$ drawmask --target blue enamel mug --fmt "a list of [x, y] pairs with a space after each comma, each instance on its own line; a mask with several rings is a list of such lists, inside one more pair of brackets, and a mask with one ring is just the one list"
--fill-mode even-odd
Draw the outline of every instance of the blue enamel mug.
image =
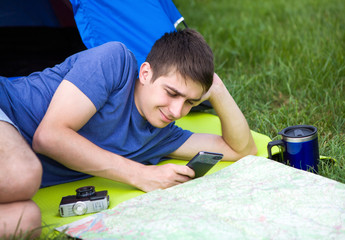
[[273, 146], [281, 146], [283, 153], [283, 162], [292, 166], [296, 168], [317, 173], [318, 169], [319, 155], [318, 139], [317, 132], [317, 128], [313, 126], [307, 125], [298, 125], [294, 126], [288, 127], [277, 133], [282, 136], [283, 139], [269, 142], [267, 147], [269, 158], [273, 160], [271, 150]]

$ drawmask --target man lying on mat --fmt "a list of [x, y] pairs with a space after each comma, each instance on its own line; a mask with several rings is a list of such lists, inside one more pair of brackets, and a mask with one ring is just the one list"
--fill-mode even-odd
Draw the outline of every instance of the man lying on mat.
[[[2, 116], [0, 142], [1, 146], [0, 157], [1, 170], [0, 179], [0, 211], [10, 211], [12, 218], [0, 216], [0, 232], [11, 233], [18, 222], [8, 222], [18, 220], [25, 207], [20, 226], [25, 230], [39, 225], [39, 211], [30, 200], [38, 188], [82, 179], [93, 175], [132, 185], [144, 191], [166, 188], [185, 182], [194, 177], [194, 172], [189, 167], [173, 164], [155, 165], [165, 157], [181, 159], [190, 159], [199, 151], [210, 151], [224, 153], [224, 160], [234, 161], [246, 155], [256, 154], [256, 147], [245, 118], [221, 80], [214, 72], [212, 51], [200, 34], [190, 29], [167, 33], [155, 43], [138, 73], [135, 57], [122, 43], [111, 42], [76, 54], [66, 59], [63, 63], [28, 76], [11, 81], [5, 78], [0, 78], [0, 107], [3, 111]], [[205, 100], [209, 100], [221, 120], [222, 136], [196, 133], [184, 130], [174, 125], [174, 121], [188, 114], [192, 107]], [[15, 207], [18, 215], [11, 209]], [[34, 155], [29, 146], [33, 147]]]

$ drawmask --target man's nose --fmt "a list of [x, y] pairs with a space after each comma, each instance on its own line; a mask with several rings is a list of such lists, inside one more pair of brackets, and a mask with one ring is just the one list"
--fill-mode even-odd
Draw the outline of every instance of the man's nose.
[[180, 99], [179, 100], [175, 100], [171, 102], [169, 110], [171, 114], [174, 119], [178, 119], [182, 117], [183, 113], [184, 103], [184, 101]]

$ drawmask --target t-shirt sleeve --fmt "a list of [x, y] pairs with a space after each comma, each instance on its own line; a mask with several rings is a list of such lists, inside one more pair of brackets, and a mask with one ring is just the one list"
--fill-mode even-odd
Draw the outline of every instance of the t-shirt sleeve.
[[132, 79], [137, 77], [137, 64], [134, 56], [122, 43], [116, 42], [110, 42], [99, 46], [79, 53], [69, 60], [73, 61], [71, 70], [66, 74], [65, 79], [71, 82], [76, 86], [92, 101], [98, 111], [105, 103], [106, 103], [111, 93], [122, 88], [127, 84], [133, 83], [127, 79], [131, 78]]

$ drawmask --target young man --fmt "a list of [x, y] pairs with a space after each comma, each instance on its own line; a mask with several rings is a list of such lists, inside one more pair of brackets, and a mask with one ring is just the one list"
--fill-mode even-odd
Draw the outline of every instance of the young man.
[[[191, 159], [199, 150], [224, 153], [224, 160], [236, 160], [246, 155], [256, 153], [256, 148], [247, 123], [243, 115], [219, 77], [214, 73], [212, 52], [202, 36], [194, 30], [187, 29], [165, 35], [155, 43], [145, 62], [141, 65], [138, 77], [136, 72], [137, 66], [133, 54], [122, 44], [113, 42], [76, 54], [65, 60], [62, 64], [14, 81], [0, 78], [0, 107], [13, 124], [18, 127], [21, 134], [37, 154], [43, 167], [42, 187], [85, 178], [94, 175], [126, 183], [145, 191], [150, 191], [161, 188], [167, 188], [187, 181], [194, 177], [194, 171], [187, 167], [173, 164], [155, 165], [165, 157], [184, 159]], [[209, 100], [220, 118], [222, 126], [222, 136], [207, 134], [198, 134], [183, 130], [174, 125], [174, 121], [188, 114], [191, 108], [205, 100]], [[12, 168], [12, 162], [3, 157], [3, 153], [11, 150], [6, 148], [0, 152], [0, 160], [4, 170], [0, 178], [0, 188], [5, 193], [13, 191], [12, 195], [1, 201], [2, 205], [21, 200], [29, 201], [38, 187], [36, 178], [41, 174], [40, 167], [31, 173], [35, 179], [35, 185], [28, 181], [21, 182], [35, 190], [21, 198], [16, 196], [18, 186], [14, 183], [10, 187], [3, 183], [3, 179], [14, 179], [22, 177], [8, 170]], [[16, 139], [0, 137], [0, 141], [6, 142], [11, 141], [12, 146], [18, 144]], [[29, 164], [27, 158], [18, 156], [16, 161], [25, 165]], [[33, 162], [32, 166], [39, 165], [34, 156], [30, 156]], [[9, 123], [3, 123], [9, 128], [14, 129]]]

